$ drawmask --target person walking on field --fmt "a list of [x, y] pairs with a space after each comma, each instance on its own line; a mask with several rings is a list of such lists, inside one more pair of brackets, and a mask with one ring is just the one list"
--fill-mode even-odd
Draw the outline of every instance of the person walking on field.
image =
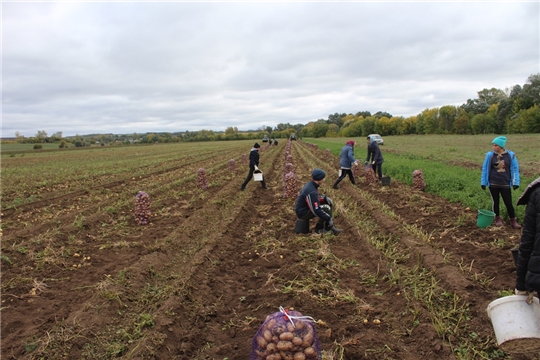
[[341, 174], [335, 182], [333, 186], [334, 189], [338, 189], [338, 185], [348, 174], [351, 184], [356, 185], [354, 177], [352, 170], [352, 166], [358, 164], [357, 160], [354, 157], [354, 151], [355, 141], [349, 140], [343, 148], [342, 148], [340, 156], [340, 160]]
[[298, 219], [307, 220], [317, 217], [319, 221], [316, 227], [316, 232], [323, 233], [332, 232], [335, 236], [342, 232], [342, 230], [334, 227], [332, 216], [333, 201], [329, 197], [319, 194], [318, 188], [321, 186], [325, 179], [326, 173], [320, 169], [314, 169], [311, 175], [312, 179], [303, 187], [296, 201], [295, 210]]
[[501, 227], [503, 224], [500, 214], [500, 198], [501, 196], [507, 209], [511, 227], [515, 229], [520, 229], [521, 227], [518, 223], [512, 201], [512, 189], [516, 190], [520, 185], [520, 178], [518, 162], [515, 153], [505, 148], [507, 140], [505, 136], [498, 136], [492, 142], [493, 150], [486, 153], [486, 156], [482, 166], [481, 187], [484, 191], [488, 186], [492, 199], [492, 210], [495, 214], [495, 226]]
[[370, 136], [367, 137], [368, 148], [367, 157], [365, 163], [367, 166], [370, 162], [373, 167], [373, 171], [378, 175], [379, 181], [382, 181], [382, 164], [384, 161], [383, 157], [378, 144], [375, 139], [370, 139]]
[[530, 303], [532, 293], [540, 294], [540, 176], [528, 186], [522, 195], [517, 201], [517, 205], [526, 205], [525, 215], [523, 221], [523, 228], [519, 248], [516, 269], [516, 282], [515, 291], [516, 295], [530, 295], [528, 300]]
[[[252, 179], [254, 171], [258, 170], [259, 160], [259, 155], [260, 145], [256, 142], [250, 152], [249, 159], [249, 172], [244, 182], [241, 186], [240, 190], [245, 190], [245, 188], [248, 182]], [[267, 189], [266, 182], [265, 184], [264, 177], [261, 183], [263, 189]]]

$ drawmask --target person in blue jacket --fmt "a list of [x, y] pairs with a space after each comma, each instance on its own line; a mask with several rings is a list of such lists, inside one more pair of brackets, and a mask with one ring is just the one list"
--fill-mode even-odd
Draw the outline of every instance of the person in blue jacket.
[[495, 214], [495, 226], [501, 227], [503, 224], [500, 214], [500, 198], [501, 196], [507, 209], [511, 227], [515, 229], [520, 229], [521, 227], [517, 221], [515, 210], [512, 203], [512, 196], [511, 189], [516, 190], [520, 185], [520, 178], [518, 162], [515, 153], [505, 148], [507, 140], [505, 136], [498, 136], [492, 142], [493, 150], [486, 153], [482, 168], [481, 181], [481, 187], [484, 191], [488, 186], [492, 199], [492, 210]]
[[348, 175], [350, 180], [353, 185], [356, 185], [354, 177], [352, 170], [352, 165], [357, 165], [357, 161], [354, 157], [354, 151], [355, 141], [349, 140], [343, 148], [342, 148], [340, 156], [340, 160], [341, 174], [335, 182], [333, 186], [334, 189], [338, 189], [338, 184]]
[[[252, 178], [255, 170], [258, 170], [259, 160], [259, 156], [260, 144], [257, 143], [256, 142], [250, 152], [249, 159], [249, 172], [244, 182], [241, 186], [240, 190], [245, 190], [245, 188], [248, 183]], [[263, 189], [267, 189], [266, 182], [265, 184], [264, 177], [261, 183]]]
[[365, 164], [372, 163], [373, 171], [378, 175], [379, 181], [382, 181], [382, 164], [384, 161], [383, 157], [378, 144], [375, 139], [371, 139], [369, 135], [367, 138], [368, 146], [367, 158], [366, 159]]
[[[312, 179], [303, 187], [296, 201], [295, 212], [299, 219], [308, 220], [316, 217], [319, 218], [319, 222], [316, 227], [316, 232], [322, 233], [331, 232], [335, 235], [338, 235], [342, 230], [334, 227], [331, 211], [333, 204], [330, 198], [319, 194], [318, 189], [324, 181], [326, 175], [324, 171], [320, 169], [314, 169], [311, 175]], [[327, 211], [323, 211], [323, 206], [326, 206]]]
[[523, 222], [523, 228], [519, 248], [516, 269], [516, 282], [515, 291], [516, 295], [529, 295], [528, 302], [532, 300], [531, 296], [535, 292], [540, 295], [540, 176], [529, 185], [518, 200], [516, 205], [526, 205], [525, 215]]

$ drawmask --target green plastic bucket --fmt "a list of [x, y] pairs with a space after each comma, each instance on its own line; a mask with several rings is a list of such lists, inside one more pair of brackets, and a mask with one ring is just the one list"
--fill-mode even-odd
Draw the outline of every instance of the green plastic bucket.
[[495, 215], [495, 213], [491, 211], [487, 210], [479, 209], [481, 210], [478, 210], [477, 222], [477, 226], [481, 228], [486, 228], [491, 225], [494, 219]]

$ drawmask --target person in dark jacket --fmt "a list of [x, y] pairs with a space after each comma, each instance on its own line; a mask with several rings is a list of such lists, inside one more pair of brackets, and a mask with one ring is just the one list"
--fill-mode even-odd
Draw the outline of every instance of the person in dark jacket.
[[529, 295], [529, 304], [532, 299], [531, 296], [533, 292], [540, 294], [540, 176], [530, 184], [518, 200], [517, 205], [526, 205], [526, 208], [518, 254], [517, 262], [516, 281], [515, 291], [516, 295]]
[[333, 186], [334, 189], [338, 189], [338, 184], [348, 175], [350, 180], [353, 185], [356, 185], [354, 177], [352, 170], [352, 166], [358, 163], [354, 157], [354, 151], [355, 141], [350, 139], [342, 149], [340, 156], [340, 160], [341, 174], [335, 182]]
[[492, 210], [495, 214], [495, 226], [502, 226], [503, 224], [500, 214], [500, 198], [501, 196], [507, 209], [511, 227], [515, 229], [520, 229], [521, 227], [518, 223], [512, 201], [512, 195], [511, 190], [519, 188], [520, 182], [519, 166], [515, 155], [512, 151], [505, 149], [506, 143], [506, 137], [498, 136], [492, 142], [493, 151], [487, 152], [482, 168], [481, 181], [481, 187], [484, 191], [488, 186], [492, 199]]
[[384, 161], [383, 157], [378, 144], [375, 139], [371, 139], [368, 135], [367, 139], [368, 147], [367, 157], [365, 163], [366, 164], [371, 163], [373, 167], [374, 172], [378, 175], [379, 181], [382, 181], [382, 164]]
[[[243, 184], [242, 184], [240, 189], [243, 191], [245, 188], [248, 182], [252, 179], [254, 171], [258, 170], [259, 160], [259, 155], [260, 145], [256, 142], [250, 152], [249, 159], [249, 172]], [[267, 189], [266, 182], [265, 184], [264, 177], [261, 183], [263, 189]]]
[[319, 194], [318, 189], [325, 179], [326, 173], [320, 169], [314, 169], [312, 173], [312, 179], [302, 189], [296, 201], [295, 210], [296, 214], [299, 219], [308, 220], [316, 217], [319, 218], [319, 222], [316, 227], [316, 232], [321, 233], [331, 232], [335, 235], [338, 235], [342, 230], [334, 227], [332, 216], [332, 211], [333, 205], [332, 201], [329, 197]]

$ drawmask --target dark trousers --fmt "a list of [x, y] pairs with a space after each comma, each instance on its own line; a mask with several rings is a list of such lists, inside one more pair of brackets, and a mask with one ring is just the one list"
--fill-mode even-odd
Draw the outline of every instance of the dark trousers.
[[378, 176], [379, 180], [382, 180], [382, 163], [378, 164], [373, 164], [372, 166], [373, 170]]
[[499, 195], [501, 196], [505, 205], [507, 209], [508, 215], [511, 218], [515, 218], [515, 210], [512, 203], [512, 196], [510, 188], [498, 188], [490, 187], [489, 189], [491, 194], [492, 200], [492, 209], [496, 216], [500, 216], [500, 200]]
[[[328, 225], [323, 219], [319, 218], [318, 217], [319, 220], [315, 228], [317, 230], [322, 229], [323, 227], [327, 230], [329, 230], [331, 229]], [[302, 216], [297, 215], [298, 218], [304, 220], [309, 220], [317, 217], [310, 211], [309, 212]]]
[[353, 185], [355, 185], [355, 181], [352, 169], [341, 169], [341, 175], [335, 182], [333, 186], [335, 189], [339, 183], [348, 175], [350, 180]]
[[[253, 174], [255, 170], [255, 167], [252, 165], [250, 165], [249, 172], [244, 182], [241, 187], [244, 190], [249, 181], [253, 178]], [[263, 188], [266, 188], [266, 185], [263, 176], [263, 181], [261, 181], [261, 184]]]

